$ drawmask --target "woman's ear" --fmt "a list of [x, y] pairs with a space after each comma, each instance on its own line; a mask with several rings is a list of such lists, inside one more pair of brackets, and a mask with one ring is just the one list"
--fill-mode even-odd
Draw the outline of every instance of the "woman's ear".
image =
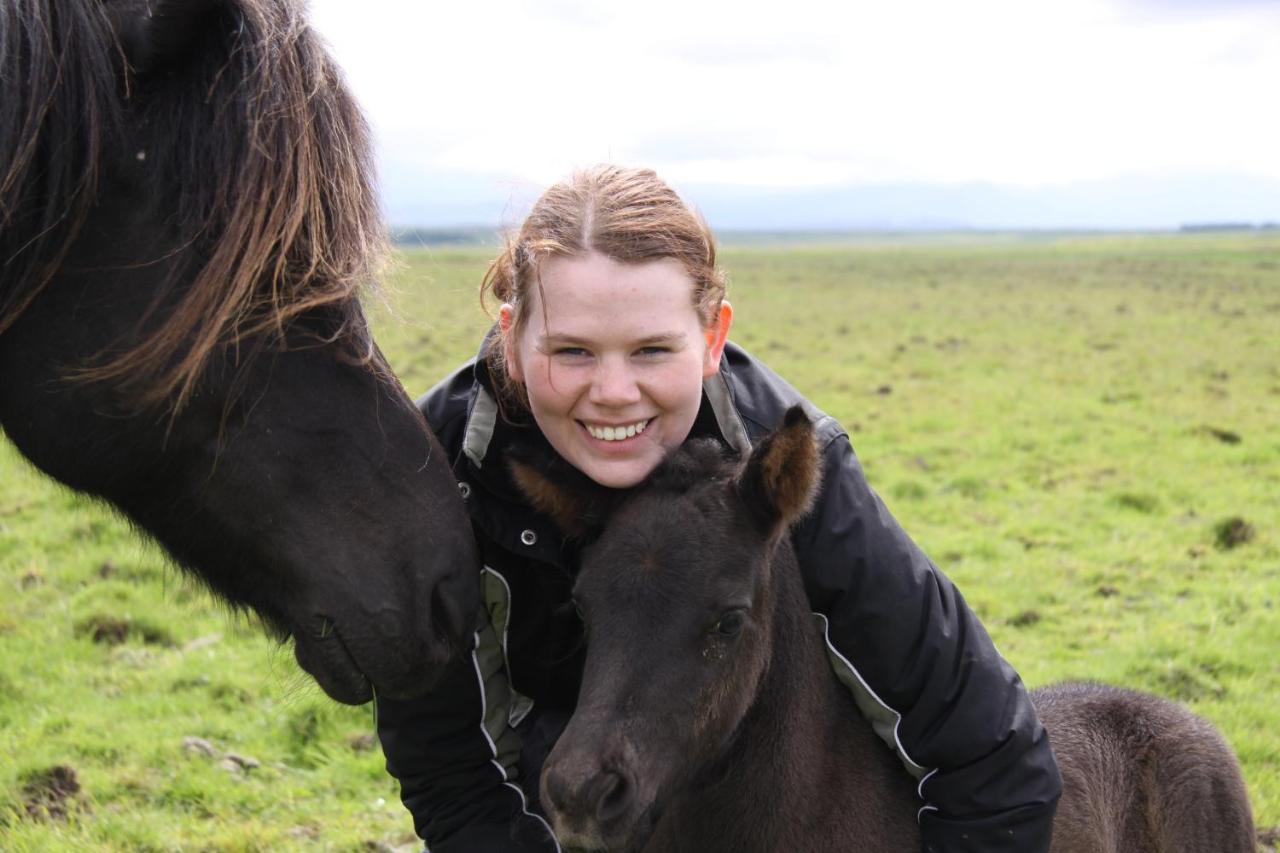
[[712, 324], [706, 331], [707, 350], [704, 358], [703, 377], [707, 378], [718, 372], [720, 363], [727, 340], [733, 317], [732, 305], [726, 300], [722, 300], [720, 307]]
[[507, 372], [511, 379], [518, 383], [523, 383], [522, 369], [516, 354], [515, 307], [509, 303], [503, 303], [499, 309], [498, 321], [500, 332], [502, 337], [503, 357]]

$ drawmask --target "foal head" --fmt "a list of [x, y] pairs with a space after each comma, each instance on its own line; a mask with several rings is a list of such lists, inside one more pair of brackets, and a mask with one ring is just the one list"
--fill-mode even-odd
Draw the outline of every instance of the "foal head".
[[[793, 521], [807, 510], [818, 481], [818, 457], [811, 424], [798, 407], [788, 412], [784, 426], [761, 442], [743, 464], [735, 462], [717, 442], [688, 443], [611, 512], [597, 538], [586, 547], [574, 594], [589, 634], [585, 669], [576, 712], [546, 763], [542, 780], [543, 798], [562, 841], [572, 846], [632, 851], [642, 846], [668, 803], [692, 785], [714, 780], [718, 764], [731, 754], [739, 726], [752, 707], [771, 660], [775, 597], [772, 557]], [[569, 530], [581, 532], [611, 506], [607, 495], [593, 495], [584, 483], [549, 483], [545, 476], [524, 468], [517, 476], [528, 493]]]

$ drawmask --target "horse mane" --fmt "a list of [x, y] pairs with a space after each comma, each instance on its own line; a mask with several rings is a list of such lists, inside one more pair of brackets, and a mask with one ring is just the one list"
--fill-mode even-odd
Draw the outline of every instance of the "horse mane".
[[0, 78], [6, 81], [4, 98], [0, 99], [0, 288], [0, 335], [12, 324], [58, 270], [78, 232], [97, 192], [103, 137], [116, 134], [121, 116], [117, 101], [112, 35], [100, 4], [85, 4], [76, 0], [8, 0], [0, 5]]
[[174, 193], [174, 220], [180, 235], [175, 270], [138, 323], [138, 342], [73, 372], [78, 379], [110, 381], [142, 406], [169, 405], [176, 411], [190, 398], [212, 353], [262, 335], [281, 348], [296, 317], [319, 306], [334, 306], [334, 322], [311, 333], [314, 344], [340, 344], [346, 353], [368, 365], [378, 359], [355, 295], [375, 279], [386, 254], [386, 237], [373, 184], [374, 169], [367, 125], [319, 38], [304, 21], [298, 0], [233, 0], [214, 13], [190, 56], [180, 58], [181, 74], [135, 75], [127, 66], [100, 4], [73, 0], [8, 0], [0, 6], [0, 76], [11, 82], [0, 116], [0, 218], [0, 263], [8, 292], [0, 293], [0, 334], [27, 307], [63, 263], [96, 198], [105, 161], [122, 142], [126, 120], [147, 126], [145, 161]]

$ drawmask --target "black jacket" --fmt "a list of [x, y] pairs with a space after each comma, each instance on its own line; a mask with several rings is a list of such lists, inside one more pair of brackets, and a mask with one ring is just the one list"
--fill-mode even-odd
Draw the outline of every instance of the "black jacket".
[[[868, 485], [843, 428], [740, 347], [728, 345], [719, 374], [707, 380], [693, 435], [713, 435], [742, 450], [779, 424], [788, 406], [802, 402], [814, 417], [824, 460], [824, 477], [814, 511], [791, 533], [811, 605], [825, 620], [832, 666], [875, 729], [919, 782], [919, 817], [926, 850], [942, 853], [1035, 853], [1047, 850], [1061, 781], [1049, 743], [1021, 682], [956, 589], [909, 538]], [[389, 772], [400, 780], [405, 804], [432, 853], [509, 853], [560, 849], [520, 785], [536, 796], [536, 778], [520, 779], [521, 734], [539, 736], [531, 722], [542, 712], [572, 712], [583, 663], [581, 625], [569, 598], [578, 557], [547, 518], [529, 509], [509, 479], [503, 449], [517, 444], [536, 453], [553, 453], [537, 428], [513, 425], [499, 416], [484, 364], [471, 361], [426, 394], [418, 403], [452, 458], [480, 546], [485, 607], [473, 654], [457, 662], [429, 696], [415, 701], [378, 701], [377, 722]]]

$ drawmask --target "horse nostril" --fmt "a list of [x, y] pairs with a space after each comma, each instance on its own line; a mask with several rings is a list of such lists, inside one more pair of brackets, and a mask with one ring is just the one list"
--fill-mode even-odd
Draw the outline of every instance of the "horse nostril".
[[471, 633], [475, 630], [475, 615], [478, 609], [479, 597], [478, 587], [472, 574], [463, 573], [440, 579], [433, 587], [430, 594], [430, 629], [433, 639], [451, 652], [468, 647]]
[[449, 601], [438, 583], [432, 589], [430, 595], [430, 620], [429, 625], [435, 639], [445, 643], [454, 634], [452, 623], [453, 616]]
[[456, 651], [465, 645], [464, 637], [467, 632], [467, 625], [462, 613], [462, 606], [450, 592], [443, 588], [443, 584], [437, 584], [431, 592], [429, 629], [435, 645], [432, 654], [444, 660], [450, 659]]
[[597, 793], [595, 811], [597, 822], [606, 823], [622, 814], [627, 810], [631, 797], [631, 787], [624, 775], [614, 771], [606, 771], [600, 777], [595, 789]]

